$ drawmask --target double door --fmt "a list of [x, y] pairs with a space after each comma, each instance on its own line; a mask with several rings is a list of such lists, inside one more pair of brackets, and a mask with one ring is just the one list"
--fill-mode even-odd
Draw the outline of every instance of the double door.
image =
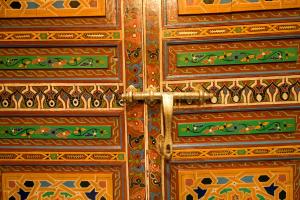
[[299, 0], [289, 1], [237, 1], [139, 0], [67, 0], [31, 1], [11, 0], [0, 3], [0, 162], [2, 199], [98, 199], [102, 200], [137, 199], [209, 200], [234, 199], [300, 199], [299, 178], [300, 169], [299, 154], [299, 77], [300, 19]]

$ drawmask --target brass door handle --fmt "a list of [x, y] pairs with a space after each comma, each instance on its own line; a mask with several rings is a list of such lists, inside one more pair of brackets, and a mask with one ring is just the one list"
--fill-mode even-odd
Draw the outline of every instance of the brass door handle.
[[158, 92], [155, 87], [150, 87], [144, 92], [138, 92], [134, 86], [129, 86], [126, 93], [122, 94], [122, 98], [125, 102], [130, 103], [134, 101], [142, 100], [149, 104], [151, 104], [158, 100], [162, 102], [164, 123], [164, 134], [162, 135], [162, 139], [160, 145], [160, 149], [162, 156], [166, 159], [170, 159], [172, 155], [172, 132], [171, 134], [172, 128], [172, 124], [173, 108], [174, 100], [178, 99], [191, 100], [198, 100], [202, 103], [212, 97], [212, 95], [202, 90], [197, 91], [193, 92]]

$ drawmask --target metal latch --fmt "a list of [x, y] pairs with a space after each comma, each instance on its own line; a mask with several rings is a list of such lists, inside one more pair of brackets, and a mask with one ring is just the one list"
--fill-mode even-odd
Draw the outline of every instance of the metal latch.
[[164, 123], [164, 134], [162, 134], [162, 138], [160, 142], [160, 149], [162, 156], [166, 159], [170, 159], [172, 155], [172, 149], [173, 151], [172, 145], [173, 145], [171, 133], [172, 129], [172, 125], [173, 107], [174, 101], [179, 99], [184, 100], [197, 100], [203, 103], [211, 98], [212, 94], [206, 92], [201, 89], [197, 91], [191, 92], [158, 92], [157, 89], [151, 86], [144, 92], [138, 92], [136, 88], [132, 85], [128, 87], [128, 88], [126, 93], [122, 94], [122, 98], [125, 102], [130, 103], [134, 101], [142, 100], [151, 105], [158, 101], [162, 103]]

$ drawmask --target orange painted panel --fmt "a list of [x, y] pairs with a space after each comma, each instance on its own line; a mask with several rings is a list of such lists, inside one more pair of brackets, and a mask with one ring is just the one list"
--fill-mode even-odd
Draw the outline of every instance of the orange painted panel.
[[105, 0], [68, 0], [64, 1], [60, 0], [10, 0], [6, 1], [0, 1], [0, 18], [23, 18], [28, 17], [32, 18], [37, 17], [68, 17], [77, 16], [75, 17], [82, 16], [105, 16]]
[[179, 15], [194, 14], [199, 14], [220, 13], [237, 12], [244, 11], [267, 10], [279, 9], [298, 8], [300, 7], [300, 0], [178, 0], [178, 7]]

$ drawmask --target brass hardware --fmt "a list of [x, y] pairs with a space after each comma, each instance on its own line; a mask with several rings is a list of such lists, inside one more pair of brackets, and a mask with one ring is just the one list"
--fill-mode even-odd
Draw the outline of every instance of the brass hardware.
[[172, 128], [173, 104], [175, 99], [188, 100], [198, 100], [202, 103], [211, 98], [213, 95], [206, 92], [199, 88], [198, 91], [192, 92], [158, 92], [155, 87], [151, 86], [144, 92], [138, 92], [136, 88], [132, 85], [127, 88], [127, 93], [122, 94], [122, 99], [126, 102], [130, 103], [134, 101], [144, 100], [148, 104], [152, 104], [156, 102], [154, 101], [160, 100], [162, 103], [163, 114], [164, 120], [164, 135], [162, 135], [160, 143], [160, 149], [162, 156], [166, 159], [170, 159], [172, 155], [172, 138], [171, 134]]
[[162, 154], [166, 159], [170, 159], [172, 155], [172, 149], [173, 151], [172, 142], [172, 138], [171, 134], [172, 128], [172, 124], [173, 106], [173, 95], [169, 93], [163, 93], [162, 96], [163, 117], [164, 127], [164, 135], [163, 142], [161, 145], [161, 150]]

